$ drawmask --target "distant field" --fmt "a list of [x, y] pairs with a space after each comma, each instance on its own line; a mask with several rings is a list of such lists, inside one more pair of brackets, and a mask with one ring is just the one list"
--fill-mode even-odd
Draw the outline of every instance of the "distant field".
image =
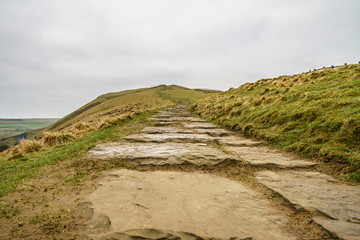
[[59, 119], [53, 118], [32, 118], [30, 119], [0, 119], [0, 139], [6, 137], [14, 136], [17, 135], [21, 134], [30, 130], [41, 128], [48, 126], [57, 121]]

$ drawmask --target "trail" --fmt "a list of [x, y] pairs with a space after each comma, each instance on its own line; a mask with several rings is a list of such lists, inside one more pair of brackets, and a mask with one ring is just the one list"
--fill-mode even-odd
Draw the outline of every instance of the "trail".
[[360, 187], [341, 184], [331, 177], [315, 171], [316, 163], [299, 159], [270, 148], [259, 142], [244, 138], [191, 115], [183, 105], [164, 110], [152, 118], [154, 124], [143, 129], [138, 133], [126, 137], [117, 142], [98, 145], [91, 150], [87, 158], [102, 161], [108, 161], [114, 159], [123, 159], [136, 166], [135, 170], [123, 169], [106, 172], [97, 189], [82, 202], [87, 203], [92, 214], [92, 218], [87, 224], [88, 239], [318, 239], [360, 239]]

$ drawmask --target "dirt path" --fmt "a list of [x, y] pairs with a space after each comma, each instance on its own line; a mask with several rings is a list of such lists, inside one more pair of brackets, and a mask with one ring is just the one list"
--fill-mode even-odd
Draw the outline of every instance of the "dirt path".
[[125, 169], [106, 172], [99, 185], [84, 201], [92, 214], [92, 218], [87, 224], [87, 238], [92, 239], [340, 239], [360, 239], [360, 187], [345, 185], [326, 175], [316, 172], [316, 163], [306, 161], [281, 153], [262, 144], [239, 136], [192, 116], [183, 105], [162, 111], [152, 118], [155, 126], [145, 127], [141, 132], [122, 139], [118, 142], [98, 145], [92, 149], [86, 158], [98, 161], [121, 159], [137, 166], [137, 171]]

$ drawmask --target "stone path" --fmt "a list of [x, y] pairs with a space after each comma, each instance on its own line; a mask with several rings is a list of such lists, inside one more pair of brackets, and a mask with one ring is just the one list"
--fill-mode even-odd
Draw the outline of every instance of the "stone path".
[[191, 115], [183, 105], [167, 109], [152, 117], [155, 125], [146, 127], [138, 133], [129, 136], [117, 142], [98, 145], [91, 150], [88, 158], [103, 161], [114, 159], [121, 159], [137, 166], [154, 166], [161, 170], [153, 171], [115, 170], [106, 173], [99, 187], [84, 201], [90, 204], [93, 216], [87, 226], [89, 239], [305, 239], [294, 235], [289, 226], [289, 217], [278, 208], [274, 208], [269, 200], [244, 183], [215, 175], [195, 172], [161, 171], [163, 166], [181, 166], [185, 165], [218, 167], [227, 162], [245, 162], [254, 168], [256, 180], [281, 196], [291, 204], [296, 211], [307, 211], [313, 214], [313, 220], [322, 227], [324, 232], [330, 232], [334, 239], [360, 239], [360, 186], [350, 186], [338, 184], [333, 178], [313, 171], [315, 163], [297, 159], [265, 146], [260, 142], [236, 136], [232, 133]]

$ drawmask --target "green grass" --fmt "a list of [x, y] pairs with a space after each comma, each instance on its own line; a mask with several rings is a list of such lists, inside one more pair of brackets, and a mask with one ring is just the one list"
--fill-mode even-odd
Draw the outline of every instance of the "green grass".
[[172, 90], [163, 90], [158, 93], [163, 97], [163, 98], [168, 99], [179, 104], [192, 104], [201, 99], [209, 96], [215, 93], [213, 92], [208, 92], [200, 90], [194, 89], [174, 89], [176, 90], [170, 89]]
[[25, 180], [39, 175], [43, 166], [50, 164], [54, 164], [60, 161], [68, 159], [73, 159], [81, 156], [98, 143], [101, 142], [113, 141], [129, 134], [134, 131], [138, 130], [137, 126], [124, 128], [124, 126], [137, 122], [143, 123], [147, 121], [147, 118], [154, 114], [154, 111], [148, 111], [135, 115], [133, 119], [127, 120], [121, 124], [113, 125], [105, 129], [92, 133], [72, 142], [54, 147], [45, 152], [40, 152], [32, 154], [28, 154], [20, 157], [9, 160], [4, 157], [0, 160], [0, 197], [15, 190], [17, 186]]
[[193, 110], [201, 116], [218, 123], [229, 129], [242, 132], [246, 136], [266, 140], [273, 145], [285, 151], [295, 152], [304, 157], [334, 164], [341, 167], [345, 178], [350, 181], [360, 182], [360, 64], [355, 64], [332, 69], [291, 76], [283, 76], [273, 79], [264, 79], [253, 83], [249, 83], [223, 93], [201, 100], [192, 106]]

